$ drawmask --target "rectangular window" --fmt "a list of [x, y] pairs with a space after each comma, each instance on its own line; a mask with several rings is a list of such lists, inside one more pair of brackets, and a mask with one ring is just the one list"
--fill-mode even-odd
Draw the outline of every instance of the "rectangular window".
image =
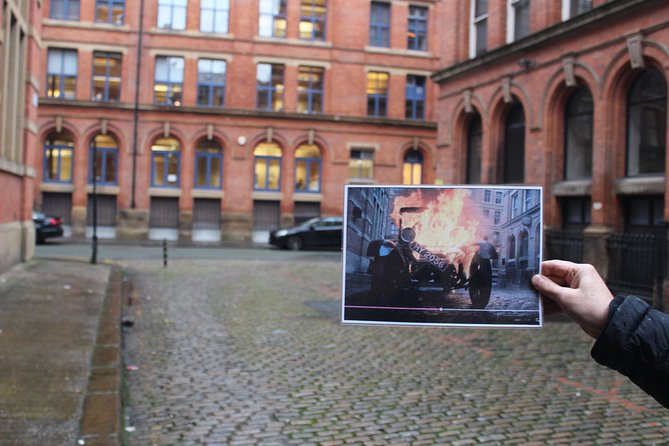
[[367, 100], [368, 104], [367, 111], [368, 116], [373, 116], [382, 117], [386, 116], [388, 86], [389, 74], [381, 72], [369, 72], [367, 75]]
[[79, 20], [80, 0], [51, 0], [50, 5], [50, 18], [58, 19], [71, 20]]
[[162, 56], [158, 56], [156, 59], [155, 73], [154, 94], [154, 103], [160, 105], [167, 105], [178, 106], [182, 105], [182, 96], [184, 65], [184, 59], [180, 57]]
[[426, 79], [424, 76], [408, 75], [407, 77], [405, 107], [405, 117], [408, 119], [412, 119], [421, 120], [425, 118], [425, 87]]
[[474, 0], [472, 3], [472, 19], [470, 35], [470, 57], [473, 58], [479, 56], [487, 51], [487, 34], [488, 6], [488, 0]]
[[358, 179], [373, 179], [374, 156], [374, 152], [370, 150], [352, 149], [349, 164], [349, 178]]
[[198, 62], [198, 94], [197, 101], [198, 105], [214, 107], [223, 107], [225, 98], [226, 66], [226, 62], [222, 60], [200, 59]]
[[514, 193], [511, 198], [511, 217], [512, 219], [516, 217], [520, 214], [520, 202], [519, 195], [518, 193]]
[[562, 0], [562, 19], [567, 20], [571, 18], [584, 13], [592, 9], [592, 0]]
[[71, 100], [75, 99], [75, 95], [77, 74], [77, 50], [52, 49], [48, 49], [47, 74], [47, 97], [51, 98]]
[[45, 173], [44, 182], [55, 182], [72, 183], [72, 164], [73, 150], [71, 147], [59, 146], [47, 146], [45, 152]]
[[222, 153], [220, 150], [216, 151], [196, 151], [196, 176], [195, 187], [197, 188], [216, 189], [221, 189], [222, 157]]
[[120, 98], [121, 72], [121, 53], [94, 52], [93, 57], [93, 72], [92, 99], [96, 101], [108, 102], [111, 101], [118, 101]]
[[[94, 151], [91, 147], [90, 154], [89, 183], [93, 183], [93, 170], [98, 185], [117, 185], [117, 165], [118, 149], [114, 147], [96, 147]], [[95, 163], [93, 163], [93, 153], [95, 153]]]
[[369, 35], [369, 43], [371, 46], [384, 47], [390, 47], [390, 3], [372, 2], [371, 5], [370, 24]]
[[298, 70], [298, 98], [297, 111], [301, 113], [322, 113], [323, 85], [324, 69], [319, 67], [300, 66]]
[[407, 48], [411, 50], [426, 51], [427, 47], [428, 7], [410, 5], [409, 8], [408, 27], [407, 38]]
[[500, 224], [501, 218], [501, 211], [497, 210], [495, 211], [494, 212], [493, 223], [496, 225]]
[[496, 191], [495, 194], [495, 204], [502, 204], [503, 192], [499, 191]]
[[229, 0], [201, 0], [200, 32], [219, 33], [228, 33], [229, 15]]
[[287, 6], [286, 5], [286, 0], [260, 0], [259, 9], [259, 28], [258, 35], [262, 37], [286, 37]]
[[309, 40], [325, 40], [325, 29], [327, 10], [326, 0], [301, 0], [301, 16], [299, 26], [300, 39]]
[[484, 190], [484, 202], [489, 203], [491, 202], [492, 198], [492, 191], [488, 189]]
[[284, 71], [284, 65], [266, 64], [260, 63], [257, 67], [257, 109], [271, 111], [283, 111]]
[[185, 30], [186, 24], [187, 0], [158, 0], [158, 14], [157, 25], [159, 29], [180, 30]]
[[525, 212], [531, 208], [532, 206], [533, 198], [532, 200], [533, 195], [532, 191], [528, 190], [525, 190], [524, 195], [523, 208], [523, 212]]
[[509, 25], [507, 29], [509, 42], [518, 40], [528, 35], [529, 35], [530, 9], [530, 0], [509, 0]]
[[95, 21], [99, 23], [108, 23], [116, 25], [122, 25], [124, 21], [125, 0], [96, 0], [96, 12]]

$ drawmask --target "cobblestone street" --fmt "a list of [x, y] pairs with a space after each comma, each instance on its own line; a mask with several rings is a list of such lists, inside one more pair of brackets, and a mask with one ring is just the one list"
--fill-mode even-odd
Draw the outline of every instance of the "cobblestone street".
[[543, 329], [485, 329], [365, 326], [340, 325], [341, 269], [337, 260], [283, 262], [227, 260], [177, 260], [164, 269], [158, 261], [124, 261], [132, 286], [132, 306], [125, 310], [136, 322], [124, 331], [126, 378], [126, 440], [129, 445], [205, 444], [210, 445], [404, 445], [533, 444], [668, 444], [669, 413], [621, 376], [594, 363], [588, 356], [592, 341], [572, 323], [548, 321]]

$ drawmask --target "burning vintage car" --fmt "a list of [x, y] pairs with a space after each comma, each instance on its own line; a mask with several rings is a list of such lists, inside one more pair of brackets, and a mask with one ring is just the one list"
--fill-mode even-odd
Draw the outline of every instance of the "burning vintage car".
[[492, 270], [491, 259], [497, 259], [497, 253], [492, 245], [485, 240], [447, 246], [441, 245], [427, 246], [417, 241], [419, 229], [429, 229], [420, 224], [414, 223], [420, 219], [420, 215], [430, 211], [425, 207], [400, 207], [398, 221], [399, 232], [396, 239], [374, 240], [368, 245], [367, 256], [372, 258], [370, 266], [372, 291], [386, 300], [396, 304], [401, 294], [415, 292], [435, 292], [448, 293], [453, 290], [467, 288], [473, 308], [485, 308], [490, 300], [492, 285]]

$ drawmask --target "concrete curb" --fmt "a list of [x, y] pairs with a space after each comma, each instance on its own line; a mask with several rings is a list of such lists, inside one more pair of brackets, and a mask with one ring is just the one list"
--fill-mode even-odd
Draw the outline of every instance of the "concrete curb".
[[92, 359], [91, 370], [84, 402], [82, 418], [80, 424], [79, 443], [88, 446], [120, 446], [122, 442], [122, 428], [121, 417], [122, 403], [121, 399], [122, 377], [122, 363], [121, 320], [123, 285], [123, 273], [119, 266], [113, 265], [98, 327], [98, 331]]

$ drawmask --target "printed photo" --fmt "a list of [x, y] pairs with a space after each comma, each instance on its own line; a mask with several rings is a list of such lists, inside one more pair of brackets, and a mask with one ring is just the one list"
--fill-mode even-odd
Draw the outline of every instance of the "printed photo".
[[342, 323], [500, 327], [541, 327], [543, 323], [540, 296], [530, 287], [530, 278], [539, 271], [542, 254], [542, 189], [537, 187], [465, 186], [349, 186], [345, 190]]

